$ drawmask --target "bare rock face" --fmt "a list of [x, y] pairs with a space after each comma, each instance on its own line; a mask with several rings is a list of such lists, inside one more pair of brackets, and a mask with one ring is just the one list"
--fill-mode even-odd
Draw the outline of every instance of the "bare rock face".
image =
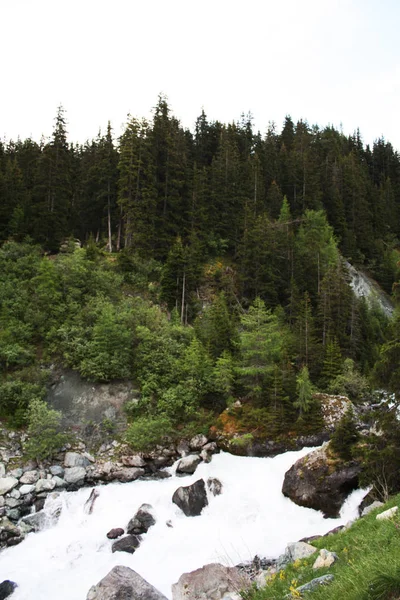
[[128, 567], [120, 566], [116, 566], [96, 585], [90, 589], [87, 596], [87, 600], [167, 600], [167, 598], [145, 580], [137, 573]]
[[179, 487], [173, 495], [172, 501], [179, 506], [186, 516], [198, 516], [204, 507], [208, 505], [207, 495], [204, 480], [200, 479], [191, 485], [184, 487]]
[[282, 493], [298, 505], [322, 511], [325, 517], [333, 518], [338, 517], [341, 506], [349, 493], [358, 487], [358, 477], [361, 470], [360, 464], [355, 461], [345, 462], [331, 459], [327, 452], [330, 445], [326, 443], [323, 447], [298, 460], [286, 473], [282, 489]]
[[172, 596], [173, 600], [220, 600], [228, 594], [238, 593], [251, 587], [251, 581], [248, 575], [234, 567], [226, 567], [217, 563], [212, 563], [205, 566], [192, 572], [183, 574], [179, 579], [177, 583], [172, 585]]
[[4, 580], [0, 585], [0, 600], [4, 600], [13, 594], [14, 590], [18, 587], [16, 583], [9, 580]]

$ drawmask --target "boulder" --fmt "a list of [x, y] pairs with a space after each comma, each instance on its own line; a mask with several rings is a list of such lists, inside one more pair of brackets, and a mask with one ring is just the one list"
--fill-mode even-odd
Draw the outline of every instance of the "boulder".
[[120, 537], [124, 534], [124, 529], [120, 528], [112, 528], [107, 534], [107, 538], [110, 539], [116, 539]]
[[12, 538], [18, 538], [21, 536], [21, 532], [20, 528], [15, 525], [6, 517], [2, 517], [0, 520], [0, 545], [8, 542]]
[[89, 590], [86, 600], [167, 600], [167, 598], [145, 580], [137, 573], [128, 567], [122, 566], [116, 566], [96, 585]]
[[36, 532], [41, 530], [45, 528], [48, 522], [47, 516], [43, 509], [35, 513], [26, 516], [22, 518], [23, 523], [24, 523], [30, 527], [30, 529]]
[[313, 569], [326, 568], [330, 567], [333, 564], [339, 559], [336, 553], [329, 551], [325, 549], [321, 549], [318, 556], [313, 565]]
[[251, 588], [251, 579], [247, 574], [240, 571], [234, 567], [226, 567], [220, 564], [212, 563], [205, 566], [192, 572], [183, 574], [176, 583], [172, 585], [172, 600], [220, 600], [230, 594], [237, 593], [241, 590], [245, 590]]
[[146, 461], [139, 455], [132, 455], [128, 456], [122, 456], [121, 459], [122, 464], [127, 467], [139, 467], [141, 468], [146, 466]]
[[297, 560], [301, 560], [310, 556], [316, 552], [317, 548], [307, 543], [303, 542], [297, 542], [289, 544], [286, 548], [285, 553], [289, 558], [291, 563]]
[[18, 479], [13, 477], [1, 477], [0, 480], [0, 496], [4, 495], [10, 491], [19, 484]]
[[298, 505], [322, 511], [325, 517], [337, 518], [342, 505], [349, 493], [358, 487], [358, 479], [361, 469], [361, 464], [355, 461], [345, 462], [336, 459], [334, 460], [328, 455], [329, 444], [324, 444], [324, 446], [298, 460], [286, 473], [282, 489], [282, 493]]
[[20, 479], [20, 483], [23, 484], [35, 484], [39, 479], [39, 474], [37, 470], [32, 470], [30, 471], [26, 471], [22, 476]]
[[155, 524], [155, 519], [151, 512], [152, 506], [148, 504], [142, 504], [134, 516], [129, 522], [127, 528], [127, 533], [137, 535], [142, 534], [147, 532], [149, 528]]
[[140, 541], [137, 536], [133, 535], [128, 535], [118, 540], [112, 544], [112, 551], [113, 553], [118, 551], [133, 554], [140, 545]]
[[200, 479], [191, 485], [184, 487], [180, 487], [173, 493], [172, 501], [183, 511], [186, 516], [198, 516], [204, 507], [208, 505], [207, 497], [204, 480]]
[[69, 468], [80, 467], [84, 467], [89, 466], [90, 462], [87, 457], [83, 456], [79, 453], [73, 452], [66, 452], [64, 459], [64, 467]]
[[126, 467], [120, 468], [115, 470], [112, 474], [112, 479], [117, 480], [121, 482], [129, 482], [134, 481], [140, 477], [145, 473], [144, 469], [140, 468], [132, 467]]
[[223, 486], [220, 480], [216, 478], [210, 477], [207, 481], [207, 486], [211, 493], [215, 496], [219, 495], [223, 492], [222, 491]]
[[377, 520], [386, 520], [392, 518], [398, 511], [398, 506], [394, 506], [394, 507], [387, 510], [383, 512], [378, 514], [376, 517]]
[[[316, 578], [305, 584], [295, 589], [300, 595], [305, 592], [312, 591], [321, 585], [326, 585], [334, 580], [334, 576], [332, 574], [329, 574]], [[286, 597], [290, 598], [294, 596], [291, 595]]]
[[9, 580], [6, 580], [1, 583], [0, 584], [0, 600], [4, 600], [10, 596], [18, 586], [17, 585], [16, 583]]
[[384, 503], [376, 500], [369, 505], [362, 509], [361, 516], [365, 516], [367, 515], [375, 509], [384, 506]]
[[202, 462], [202, 458], [198, 455], [191, 454], [182, 458], [179, 462], [177, 466], [176, 473], [179, 474], [193, 474], [196, 470], [198, 465]]
[[64, 469], [59, 465], [54, 465], [50, 466], [50, 471], [51, 475], [59, 477], [59, 478], [63, 478], [64, 474]]
[[83, 483], [86, 475], [86, 471], [84, 467], [80, 466], [75, 466], [77, 467], [66, 468], [64, 473], [64, 477], [65, 481], [69, 484], [78, 484]]
[[191, 450], [201, 450], [201, 448], [207, 444], [208, 440], [203, 434], [198, 434], [191, 439], [189, 443], [189, 446]]
[[56, 482], [52, 479], [39, 479], [36, 483], [35, 488], [35, 492], [38, 494], [42, 492], [48, 492], [53, 490], [56, 486]]

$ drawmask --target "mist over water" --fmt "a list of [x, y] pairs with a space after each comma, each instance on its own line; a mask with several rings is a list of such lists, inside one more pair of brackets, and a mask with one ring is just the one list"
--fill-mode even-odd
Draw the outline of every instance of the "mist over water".
[[[129, 566], [171, 599], [171, 584], [176, 582], [182, 573], [193, 570], [211, 562], [220, 562], [228, 566], [250, 560], [257, 554], [261, 557], [276, 557], [284, 551], [286, 545], [305, 536], [323, 533], [356, 517], [358, 505], [366, 492], [361, 490], [354, 492], [344, 505], [339, 519], [324, 519], [322, 513], [297, 506], [281, 494], [284, 474], [296, 460], [313, 449], [304, 449], [296, 452], [288, 452], [273, 458], [236, 457], [226, 453], [214, 455], [210, 464], [201, 463], [194, 475], [157, 481], [139, 481], [123, 484], [115, 483], [97, 487], [100, 493], [91, 515], [86, 514], [84, 506], [91, 490], [86, 488], [73, 493], [63, 492], [57, 501], [62, 503], [62, 512], [58, 524], [39, 533], [31, 534], [18, 546], [3, 551], [0, 556], [0, 581], [7, 579], [15, 581], [19, 586], [13, 595], [13, 600], [85, 600], [88, 590], [117, 565]], [[125, 527], [142, 503], [152, 504], [157, 523], [142, 538], [142, 544], [133, 555], [122, 552], [111, 553], [112, 540], [106, 539], [106, 533], [113, 527]], [[172, 496], [177, 487], [189, 485], [198, 479], [216, 477], [223, 483], [223, 493], [218, 497], [209, 496], [209, 504], [199, 517], [186, 517], [172, 502]], [[172, 527], [167, 526], [166, 521], [172, 521]]]

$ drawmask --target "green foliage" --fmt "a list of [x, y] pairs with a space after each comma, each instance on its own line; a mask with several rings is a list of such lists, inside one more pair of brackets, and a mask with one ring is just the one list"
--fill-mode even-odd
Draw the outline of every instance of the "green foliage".
[[349, 358], [344, 360], [343, 365], [342, 372], [330, 381], [328, 388], [329, 393], [346, 395], [353, 401], [361, 401], [366, 399], [370, 392], [370, 386], [367, 378], [358, 371], [353, 360]]
[[359, 435], [357, 430], [353, 408], [351, 406], [345, 413], [337, 425], [330, 441], [330, 448], [342, 458], [349, 461], [352, 457], [352, 450], [359, 439]]
[[284, 342], [284, 336], [279, 324], [278, 318], [271, 311], [266, 308], [264, 303], [260, 298], [256, 298], [248, 312], [242, 315], [240, 320], [239, 347], [240, 354], [238, 359], [237, 372], [247, 393], [256, 400], [260, 401], [264, 393], [264, 380], [266, 376], [273, 368], [274, 364], [280, 360]]
[[31, 403], [36, 400], [43, 400], [45, 392], [43, 385], [26, 382], [20, 379], [5, 380], [0, 385], [0, 396], [1, 400], [0, 407], [0, 418], [7, 418], [8, 422], [13, 426], [19, 427], [25, 424], [28, 418], [28, 408]]
[[377, 433], [372, 433], [365, 439], [363, 439], [363, 444], [358, 448], [363, 467], [359, 483], [363, 486], [372, 485], [375, 495], [378, 499], [386, 501], [390, 494], [396, 493], [400, 490], [398, 474], [400, 470], [400, 427], [397, 417], [397, 406], [388, 411], [383, 409], [382, 413], [378, 417], [375, 426], [377, 429]]
[[299, 409], [300, 417], [305, 413], [309, 411], [311, 406], [313, 402], [313, 396], [314, 388], [309, 376], [308, 368], [305, 365], [301, 370], [296, 379], [296, 383], [297, 399], [293, 405]]
[[40, 460], [52, 457], [67, 441], [69, 436], [62, 430], [61, 421], [61, 412], [49, 408], [45, 402], [39, 399], [35, 399], [31, 401], [28, 412], [28, 434], [29, 438], [26, 444], [25, 449], [28, 456], [33, 459]]
[[127, 442], [135, 451], [147, 451], [152, 449], [157, 445], [165, 443], [174, 431], [171, 421], [165, 416], [152, 417], [154, 418], [142, 417], [137, 419], [129, 426], [125, 436]]

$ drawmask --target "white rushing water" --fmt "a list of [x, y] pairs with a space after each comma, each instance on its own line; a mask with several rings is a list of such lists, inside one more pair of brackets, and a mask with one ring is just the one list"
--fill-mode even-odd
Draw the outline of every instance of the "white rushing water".
[[[171, 584], [177, 581], [182, 573], [193, 570], [211, 562], [220, 562], [228, 566], [250, 560], [257, 554], [261, 557], [276, 557], [283, 552], [288, 543], [309, 535], [325, 533], [334, 527], [347, 522], [357, 516], [357, 507], [365, 493], [361, 490], [353, 493], [342, 509], [340, 519], [324, 519], [322, 513], [297, 506], [281, 494], [284, 474], [296, 460], [311, 450], [304, 449], [298, 452], [288, 452], [273, 458], [236, 457], [226, 453], [213, 456], [211, 464], [202, 463], [193, 476], [155, 481], [139, 481], [123, 484], [115, 483], [98, 487], [100, 494], [95, 503], [93, 513], [89, 516], [83, 509], [91, 489], [81, 489], [76, 493], [61, 493], [62, 512], [57, 525], [36, 534], [32, 533], [18, 546], [7, 549], [0, 554], [0, 580], [9, 579], [16, 582], [19, 586], [13, 595], [13, 600], [46, 600], [55, 597], [59, 600], [85, 600], [88, 590], [118, 564], [131, 567], [167, 596], [171, 598]], [[157, 523], [143, 537], [141, 545], [134, 555], [121, 552], [111, 553], [112, 541], [106, 538], [106, 533], [113, 527], [125, 527], [142, 503], [151, 503]], [[218, 497], [209, 496], [209, 504], [199, 517], [186, 517], [170, 500], [177, 487], [190, 484], [200, 478], [206, 479], [211, 476], [219, 478], [223, 485], [223, 493]], [[170, 519], [173, 527], [165, 525]]]

